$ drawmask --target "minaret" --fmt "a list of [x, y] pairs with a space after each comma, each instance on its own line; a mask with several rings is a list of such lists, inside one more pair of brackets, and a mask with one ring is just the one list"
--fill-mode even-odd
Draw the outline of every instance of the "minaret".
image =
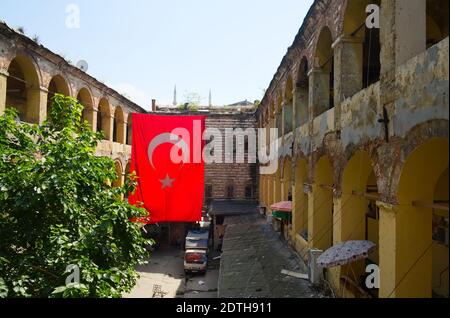
[[177, 91], [176, 84], [174, 88], [174, 93], [173, 106], [176, 106], [177, 104]]
[[209, 107], [212, 107], [212, 94], [210, 89], [209, 94]]

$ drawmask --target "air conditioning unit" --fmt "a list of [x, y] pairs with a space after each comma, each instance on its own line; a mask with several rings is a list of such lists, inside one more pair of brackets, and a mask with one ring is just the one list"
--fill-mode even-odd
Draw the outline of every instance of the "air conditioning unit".
[[308, 264], [309, 278], [311, 283], [314, 284], [319, 284], [323, 278], [323, 269], [318, 267], [317, 262], [318, 257], [324, 252], [322, 250], [314, 249], [310, 249], [309, 252]]

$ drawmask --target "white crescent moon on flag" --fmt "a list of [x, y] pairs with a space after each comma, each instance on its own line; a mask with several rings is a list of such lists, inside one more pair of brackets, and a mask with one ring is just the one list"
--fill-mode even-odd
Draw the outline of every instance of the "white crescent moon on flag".
[[184, 162], [188, 162], [189, 158], [189, 151], [188, 146], [185, 141], [178, 136], [170, 133], [163, 133], [153, 138], [149, 145], [148, 150], [148, 157], [151, 165], [155, 170], [155, 167], [153, 163], [153, 153], [156, 148], [160, 145], [166, 143], [177, 144], [178, 148], [179, 146], [182, 151], [183, 155], [183, 160]]

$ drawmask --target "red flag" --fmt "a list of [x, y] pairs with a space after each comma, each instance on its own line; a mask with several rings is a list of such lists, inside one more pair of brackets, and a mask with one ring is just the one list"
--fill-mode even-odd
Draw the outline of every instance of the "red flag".
[[142, 202], [150, 217], [145, 223], [174, 222], [193, 222], [200, 221], [204, 194], [204, 162], [202, 156], [204, 142], [202, 138], [205, 127], [205, 116], [168, 116], [137, 114], [132, 114], [132, 147], [131, 172], [135, 171], [138, 177], [137, 181], [138, 185], [135, 193], [129, 196], [129, 204], [138, 205]]

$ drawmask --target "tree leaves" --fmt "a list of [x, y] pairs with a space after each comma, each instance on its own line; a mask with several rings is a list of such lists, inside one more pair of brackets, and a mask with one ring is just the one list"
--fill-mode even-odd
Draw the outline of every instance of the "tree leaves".
[[[138, 224], [128, 221], [146, 215], [146, 211], [135, 207], [117, 198], [135, 190], [135, 176], [130, 177], [124, 188], [113, 188], [105, 182], [116, 178], [114, 162], [109, 158], [95, 156], [95, 150], [100, 134], [92, 132], [87, 125], [81, 123], [82, 106], [73, 98], [55, 95], [50, 120], [39, 126], [17, 123], [14, 119], [16, 115], [14, 109], [8, 108], [0, 119], [0, 297], [119, 297], [134, 286], [136, 278], [135, 266], [148, 260], [148, 253], [144, 248], [149, 242], [142, 237]], [[80, 270], [80, 282], [66, 285], [66, 267], [72, 264], [77, 265]]]

